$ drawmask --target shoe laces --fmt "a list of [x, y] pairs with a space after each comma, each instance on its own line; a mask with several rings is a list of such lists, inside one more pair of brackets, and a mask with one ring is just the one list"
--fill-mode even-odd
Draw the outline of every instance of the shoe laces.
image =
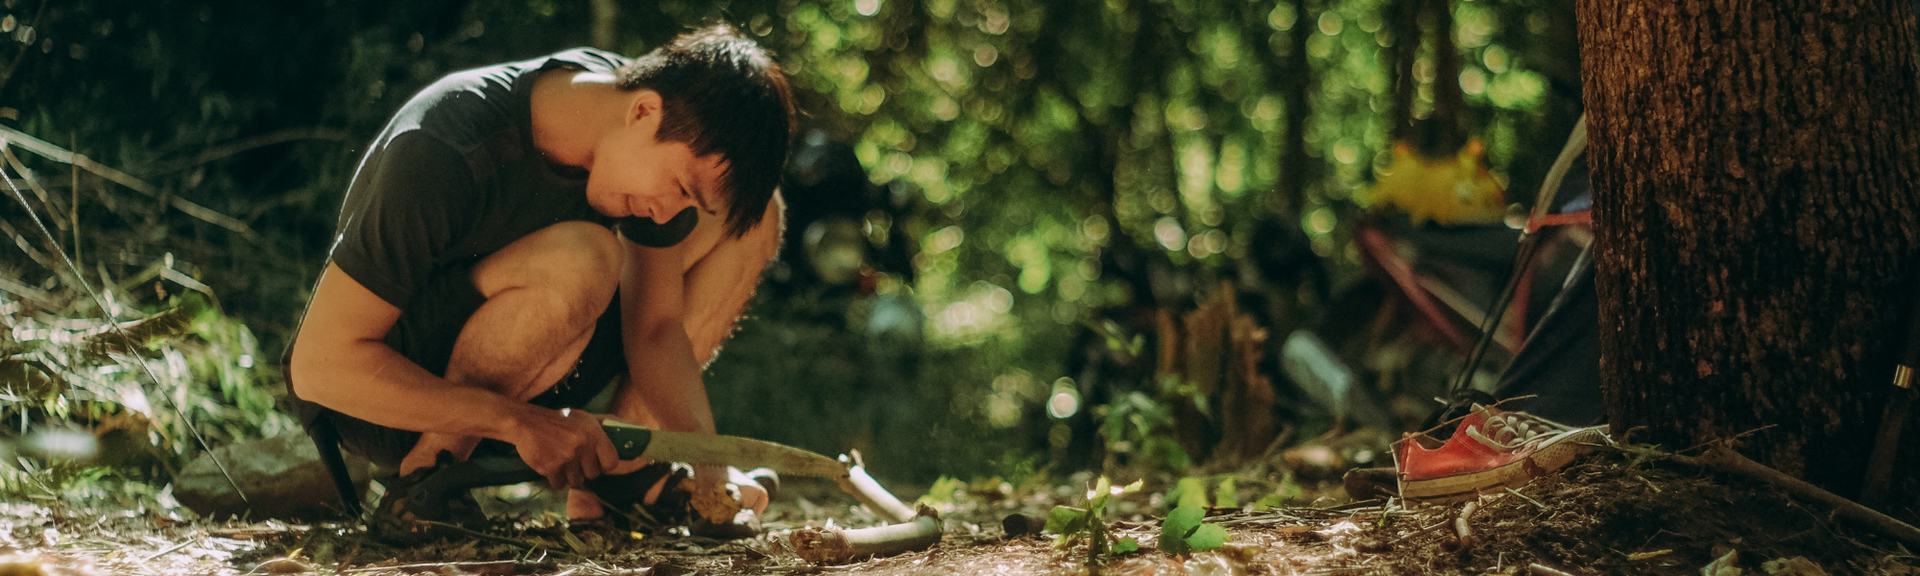
[[1523, 412], [1490, 413], [1480, 426], [1467, 428], [1465, 432], [1468, 436], [1488, 446], [1504, 451], [1512, 451], [1528, 445], [1537, 443], [1568, 429], [1564, 426]]

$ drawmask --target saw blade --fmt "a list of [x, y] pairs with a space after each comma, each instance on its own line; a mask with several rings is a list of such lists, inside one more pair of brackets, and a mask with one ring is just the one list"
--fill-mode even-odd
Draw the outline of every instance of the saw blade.
[[722, 465], [745, 469], [765, 467], [784, 474], [837, 478], [848, 476], [847, 465], [827, 456], [793, 447], [766, 441], [742, 437], [656, 430], [651, 430], [651, 437], [642, 456], [657, 461], [664, 461]]

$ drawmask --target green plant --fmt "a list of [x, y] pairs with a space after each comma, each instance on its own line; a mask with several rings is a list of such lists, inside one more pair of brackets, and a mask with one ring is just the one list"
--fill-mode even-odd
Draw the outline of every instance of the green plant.
[[[1225, 529], [1217, 525], [1204, 523], [1204, 518], [1209, 505], [1205, 479], [1190, 477], [1181, 479], [1167, 495], [1168, 500], [1175, 502], [1175, 506], [1163, 521], [1158, 547], [1166, 553], [1178, 555], [1218, 548], [1226, 543], [1227, 535]], [[1213, 506], [1225, 508], [1238, 508], [1234, 478], [1228, 477], [1222, 480], [1215, 490]]]
[[1153, 396], [1137, 391], [1120, 395], [1109, 404], [1098, 408], [1096, 412], [1102, 419], [1100, 433], [1109, 453], [1136, 456], [1142, 460], [1135, 461], [1170, 470], [1184, 470], [1192, 466], [1192, 458], [1176, 439], [1175, 407], [1182, 403], [1190, 403], [1203, 414], [1207, 411], [1205, 399], [1192, 384], [1182, 383], [1177, 376], [1165, 375], [1158, 379], [1158, 394]]
[[1088, 504], [1086, 508], [1057, 506], [1051, 510], [1044, 531], [1056, 534], [1055, 547], [1063, 549], [1084, 540], [1088, 545], [1087, 559], [1089, 563], [1103, 562], [1109, 556], [1129, 553], [1139, 550], [1138, 542], [1133, 538], [1125, 537], [1113, 539], [1110, 533], [1110, 526], [1105, 517], [1105, 511], [1113, 496], [1137, 492], [1143, 486], [1140, 480], [1115, 490], [1107, 478], [1102, 475], [1088, 495]]
[[[250, 331], [196, 293], [172, 296], [165, 309], [115, 327], [84, 312], [36, 307], [13, 301], [0, 306], [0, 321], [9, 326], [11, 338], [0, 342], [0, 384], [12, 401], [0, 406], [0, 421], [19, 424], [0, 433], [0, 439], [26, 439], [43, 431], [76, 430], [96, 444], [73, 454], [35, 454], [0, 465], [0, 494], [16, 496], [39, 494], [77, 494], [110, 478], [129, 486], [159, 486], [204, 441], [215, 446], [236, 440], [271, 436], [294, 428], [293, 419], [275, 409], [273, 391], [279, 387], [278, 374], [267, 366]], [[123, 308], [121, 316], [140, 314]], [[112, 495], [120, 490], [93, 490]]]

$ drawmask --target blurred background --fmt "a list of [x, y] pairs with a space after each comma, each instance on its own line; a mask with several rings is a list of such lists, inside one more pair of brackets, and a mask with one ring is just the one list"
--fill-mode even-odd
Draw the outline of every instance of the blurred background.
[[[719, 2], [604, 0], [5, 0], [0, 3], [0, 123], [9, 144], [7, 201], [0, 202], [0, 312], [10, 328], [0, 346], [0, 481], [9, 495], [157, 492], [204, 448], [298, 432], [278, 406], [285, 389], [278, 363], [322, 265], [345, 187], [362, 147], [411, 93], [447, 72], [589, 45], [637, 56], [692, 26], [727, 20], [779, 54], [805, 112], [784, 189], [789, 205], [787, 241], [740, 326], [706, 375], [722, 430], [835, 454], [857, 448], [880, 477], [923, 484], [939, 476], [1019, 479], [1122, 467], [1175, 471], [1271, 463], [1304, 475], [1318, 465], [1367, 464], [1385, 440], [1418, 425], [1460, 374], [1483, 386], [1525, 334], [1528, 309], [1551, 299], [1557, 276], [1515, 299], [1481, 364], [1462, 370], [1508, 277], [1526, 211], [1581, 113], [1572, 2], [1541, 0], [782, 0]], [[129, 325], [139, 344], [106, 338], [109, 318]]]

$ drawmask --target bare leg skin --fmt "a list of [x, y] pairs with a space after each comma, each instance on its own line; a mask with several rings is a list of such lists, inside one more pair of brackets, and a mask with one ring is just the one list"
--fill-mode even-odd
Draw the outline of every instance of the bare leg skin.
[[[473, 284], [487, 300], [466, 323], [456, 341], [445, 376], [448, 381], [458, 385], [483, 387], [524, 402], [552, 387], [572, 369], [593, 334], [595, 323], [611, 302], [617, 284], [621, 253], [617, 238], [605, 228], [587, 222], [562, 222], [528, 235], [482, 260], [472, 271]], [[425, 434], [400, 464], [402, 476], [436, 463], [439, 452], [448, 451], [458, 460], [466, 460], [479, 439], [430, 432]]]

